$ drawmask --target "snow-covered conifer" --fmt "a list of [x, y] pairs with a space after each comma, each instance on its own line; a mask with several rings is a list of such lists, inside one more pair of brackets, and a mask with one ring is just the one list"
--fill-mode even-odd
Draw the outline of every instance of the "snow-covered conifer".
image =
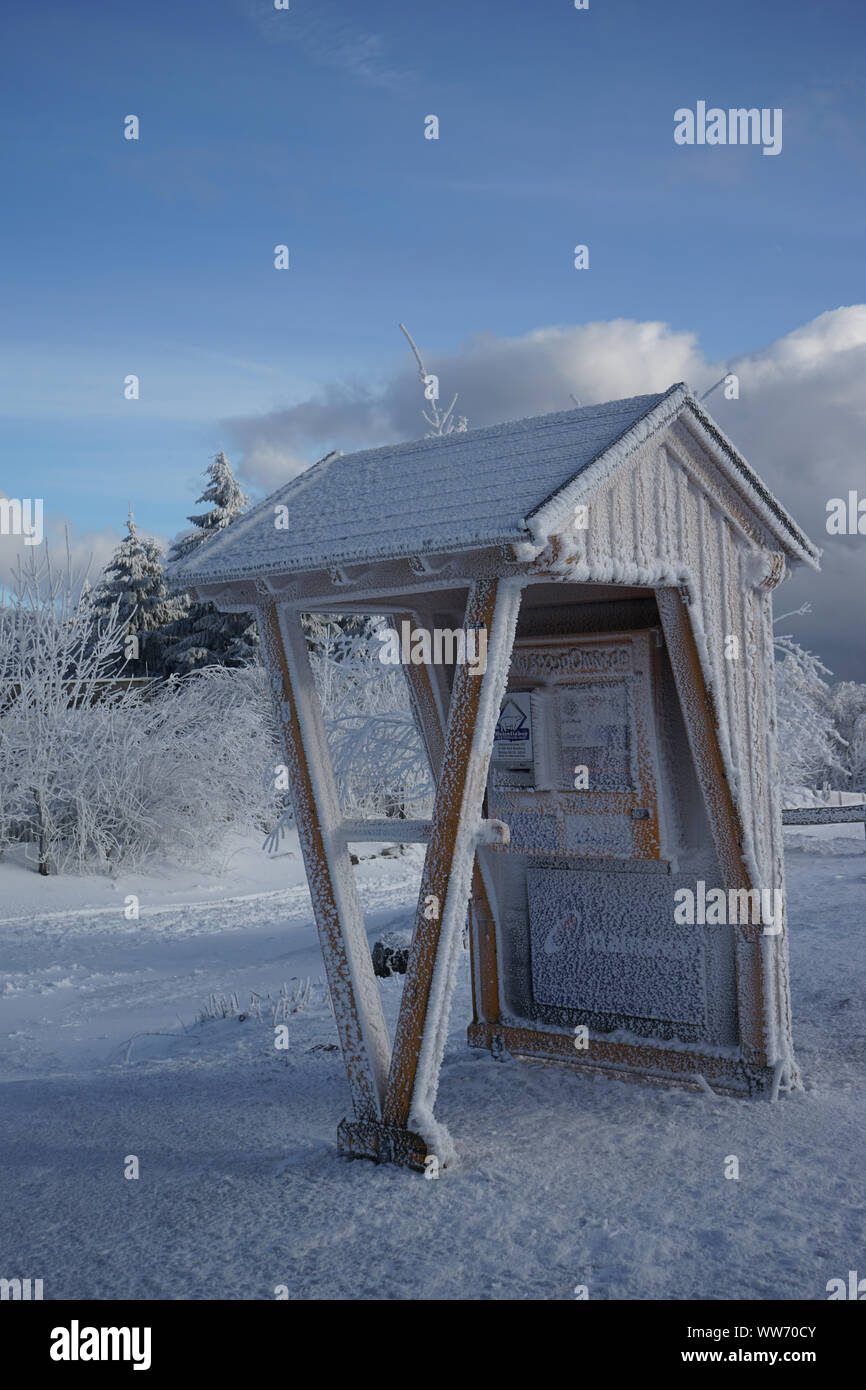
[[195, 528], [178, 538], [170, 549], [168, 560], [169, 564], [185, 558], [207, 540], [225, 528], [245, 510], [249, 501], [235, 478], [231, 465], [221, 450], [206, 470], [208, 484], [196, 502], [209, 502], [213, 504], [208, 511], [187, 517]]
[[[197, 603], [184, 598], [182, 612], [165, 634], [167, 643], [166, 668], [169, 672], [182, 674], [210, 665], [239, 666], [258, 659], [259, 647], [255, 623], [249, 614], [222, 614], [211, 603]], [[237, 481], [225, 453], [221, 450], [205, 472], [209, 483], [197, 501], [213, 503], [208, 511], [188, 517], [194, 528], [180, 537], [170, 549], [169, 564], [185, 559], [201, 545], [224, 529], [243, 513], [249, 501]]]
[[106, 617], [117, 605], [118, 618], [128, 638], [137, 639], [137, 654], [134, 643], [129, 646], [127, 675], [160, 675], [163, 670], [164, 644], [161, 632], [181, 614], [183, 604], [169, 593], [165, 580], [162, 554], [156, 540], [139, 535], [131, 506], [126, 524], [127, 532], [104, 571], [100, 582], [85, 598], [95, 620]]

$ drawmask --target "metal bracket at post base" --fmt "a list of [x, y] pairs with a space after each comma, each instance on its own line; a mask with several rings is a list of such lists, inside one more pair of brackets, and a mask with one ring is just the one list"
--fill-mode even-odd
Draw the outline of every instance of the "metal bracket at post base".
[[379, 1163], [390, 1163], [424, 1172], [428, 1150], [425, 1141], [418, 1135], [410, 1130], [376, 1121], [361, 1121], [344, 1118], [339, 1125], [337, 1139], [339, 1152], [348, 1157], [367, 1158]]

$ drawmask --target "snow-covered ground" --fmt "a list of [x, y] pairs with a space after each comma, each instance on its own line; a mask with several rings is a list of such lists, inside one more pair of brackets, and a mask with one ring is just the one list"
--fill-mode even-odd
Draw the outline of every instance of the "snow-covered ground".
[[[243, 846], [227, 861], [222, 879], [175, 871], [120, 879], [41, 879], [19, 863], [0, 862], [0, 1078], [2, 1082], [0, 1276], [43, 1278], [46, 1298], [270, 1299], [283, 1284], [292, 1298], [570, 1299], [579, 1283], [596, 1299], [826, 1299], [826, 1281], [866, 1267], [866, 1213], [862, 1173], [866, 1055], [866, 863], [862, 828], [846, 855], [788, 853], [795, 1041], [807, 1089], [774, 1105], [575, 1075], [553, 1065], [497, 1061], [464, 1045], [471, 999], [465, 966], [461, 968], [437, 1109], [457, 1139], [461, 1163], [438, 1180], [336, 1156], [334, 1135], [350, 1104], [299, 855], [271, 860]], [[410, 922], [422, 861], [416, 847], [403, 856], [364, 858], [357, 869], [370, 935]], [[277, 1053], [269, 1016], [196, 1021], [211, 994], [277, 996], [284, 982], [293, 996], [309, 977], [312, 997], [289, 1020], [290, 1050]], [[393, 1025], [402, 982], [382, 981], [386, 1015]], [[127, 1155], [140, 1159], [139, 1180], [123, 1178]], [[123, 917], [129, 894], [139, 897], [139, 920]], [[739, 1181], [724, 1177], [730, 1155], [739, 1158]]]
[[863, 823], [853, 822], [848, 824], [834, 824], [810, 826], [787, 826], [784, 830], [784, 842], [787, 851], [796, 850], [820, 855], [863, 854], [866, 850], [866, 837]]

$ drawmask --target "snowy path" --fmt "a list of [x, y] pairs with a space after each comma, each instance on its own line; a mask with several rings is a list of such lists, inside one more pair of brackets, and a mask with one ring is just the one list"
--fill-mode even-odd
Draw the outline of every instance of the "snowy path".
[[[0, 1218], [0, 1275], [44, 1278], [46, 1298], [271, 1298], [282, 1283], [294, 1298], [568, 1299], [584, 1283], [592, 1298], [825, 1298], [826, 1280], [866, 1266], [866, 1212], [862, 1174], [866, 1055], [866, 856], [828, 859], [793, 853], [788, 859], [797, 1054], [810, 1089], [775, 1106], [577, 1076], [552, 1066], [497, 1062], [464, 1046], [470, 988], [461, 972], [438, 1108], [459, 1141], [461, 1168], [434, 1183], [402, 1171], [336, 1158], [334, 1131], [349, 1102], [333, 1024], [322, 990], [290, 1022], [290, 1053], [275, 1053], [269, 1022], [231, 1018], [196, 1026], [193, 1020], [210, 992], [275, 993], [284, 979], [322, 976], [305, 890], [144, 913], [137, 923], [81, 912], [0, 926], [3, 1214]], [[359, 872], [371, 930], [411, 911], [413, 866], [375, 861]], [[383, 983], [386, 1014], [393, 1023], [400, 984]], [[140, 1158], [140, 1180], [123, 1179], [128, 1154]], [[724, 1179], [725, 1159], [739, 1157], [740, 1181]], [[127, 1039], [146, 1030], [173, 1034], [138, 1038], [126, 1063]]]

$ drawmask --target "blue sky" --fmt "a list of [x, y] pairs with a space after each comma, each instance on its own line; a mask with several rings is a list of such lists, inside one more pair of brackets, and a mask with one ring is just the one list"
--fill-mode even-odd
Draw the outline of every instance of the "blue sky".
[[[403, 318], [424, 347], [429, 369], [476, 334], [517, 339], [544, 327], [628, 320], [662, 323], [691, 336], [709, 365], [764, 348], [820, 315], [863, 299], [864, 125], [862, 86], [866, 17], [861, 0], [732, 0], [726, 4], [596, 0], [579, 13], [568, 0], [368, 0], [292, 0], [289, 12], [273, 10], [272, 0], [150, 0], [143, 5], [50, 2], [5, 11], [0, 112], [4, 131], [0, 375], [5, 493], [44, 496], [46, 511], [69, 518], [81, 531], [120, 530], [130, 499], [143, 528], [170, 537], [183, 526], [210, 456], [224, 446], [244, 474], [243, 431], [225, 424], [295, 407], [335, 383], [364, 396], [412, 366], [396, 323]], [[783, 108], [783, 151], [769, 158], [758, 148], [682, 148], [673, 143], [673, 111], [701, 99], [720, 105]], [[307, 456], [370, 439], [328, 438], [327, 423], [310, 436]], [[132, 112], [141, 118], [140, 140], [123, 140], [123, 119]], [[573, 270], [572, 247], [590, 245], [590, 271]], [[290, 271], [272, 268], [276, 243], [291, 247]], [[127, 373], [140, 375], [141, 400], [122, 398]], [[440, 140], [424, 140], [424, 116], [439, 116]]]

